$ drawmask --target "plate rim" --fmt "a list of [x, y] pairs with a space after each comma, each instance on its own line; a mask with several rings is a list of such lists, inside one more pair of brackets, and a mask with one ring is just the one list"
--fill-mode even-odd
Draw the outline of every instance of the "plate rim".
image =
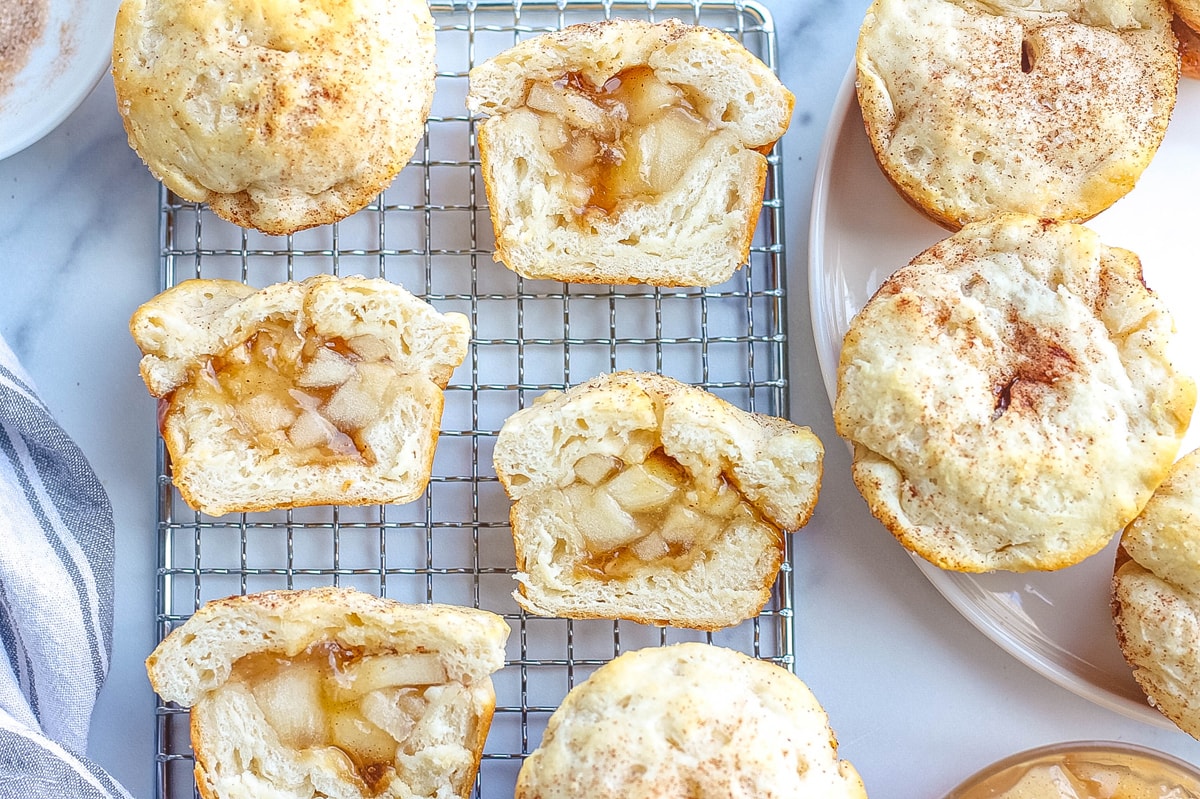
[[[20, 153], [47, 136], [65, 122], [96, 88], [111, 66], [113, 33], [119, 0], [95, 0], [85, 3], [73, 2], [68, 7], [52, 6], [39, 47], [50, 47], [55, 37], [72, 36], [73, 53], [65, 65], [56, 68], [56, 78], [64, 88], [58, 93], [35, 93], [38, 102], [22, 104], [15, 116], [24, 123], [19, 134], [0, 145], [0, 161]], [[64, 16], [76, 18], [70, 29], [51, 30]], [[16, 90], [9, 89], [9, 97]], [[30, 55], [31, 61], [38, 56]]]
[[[947, 572], [911, 552], [907, 552], [924, 576], [950, 605], [977, 630], [1016, 660], [1060, 687], [1111, 711], [1158, 728], [1177, 730], [1177, 726], [1146, 701], [1141, 703], [1088, 680], [1061, 663], [1031, 650], [1021, 642], [1015, 634], [968, 596], [959, 585], [959, 581], [973, 582], [972, 575]], [[822, 378], [832, 408], [836, 397], [837, 359], [834, 354], [840, 352], [841, 342], [826, 323], [831, 317], [820, 305], [827, 300], [826, 281], [822, 280], [826, 261], [825, 227], [833, 188], [831, 179], [834, 160], [856, 95], [855, 86], [856, 64], [852, 58], [836, 95], [819, 152], [815, 173], [808, 231], [809, 239], [807, 272], [810, 322]]]

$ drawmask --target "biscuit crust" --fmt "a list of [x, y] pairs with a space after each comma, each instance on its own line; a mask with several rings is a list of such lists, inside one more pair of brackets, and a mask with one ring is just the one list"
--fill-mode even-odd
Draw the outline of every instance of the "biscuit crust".
[[[495, 259], [524, 277], [583, 283], [707, 286], [724, 282], [747, 260], [762, 201], [767, 169], [766, 154], [788, 128], [795, 99], [770, 69], [733, 38], [720, 31], [670, 20], [654, 23], [623, 18], [573, 26], [524, 41], [471, 70], [467, 107], [485, 117], [479, 125], [481, 167], [496, 237]], [[692, 104], [691, 113], [710, 129], [704, 142], [686, 155], [687, 167], [668, 190], [626, 198], [606, 213], [582, 212], [563, 185], [569, 177], [555, 158], [528, 103], [531, 84], [573, 81], [599, 88], [624, 72], [647, 66], [659, 80], [683, 92]], [[639, 146], [605, 144], [603, 159], [625, 162]], [[595, 132], [591, 126], [573, 125], [571, 137]], [[651, 154], [651, 164], [665, 160]]]
[[[1200, 0], [1170, 0], [1169, 5], [1177, 16], [1190, 30], [1194, 38], [1197, 31], [1200, 31]], [[1196, 77], [1193, 73], [1192, 77]]]
[[571, 691], [549, 722], [539, 748], [526, 759], [518, 776], [515, 799], [562, 799], [587, 796], [593, 799], [620, 799], [753, 796], [768, 799], [805, 796], [827, 799], [866, 799], [862, 781], [852, 765], [837, 757], [837, 741], [822, 707], [802, 681], [779, 666], [724, 648], [698, 642], [627, 652], [606, 664]]
[[1178, 460], [1138, 517], [1124, 530], [1114, 570], [1112, 610], [1118, 643], [1150, 703], [1191, 736], [1200, 738], [1200, 451], [1193, 451]]
[[[157, 646], [145, 663], [152, 686], [163, 699], [192, 709], [190, 722], [197, 788], [204, 799], [252, 799], [266, 791], [295, 799], [356, 799], [470, 796], [496, 703], [491, 674], [504, 666], [504, 645], [510, 630], [501, 617], [486, 611], [438, 604], [407, 605], [352, 589], [324, 587], [298, 591], [270, 591], [208, 602]], [[292, 747], [282, 744], [256, 697], [259, 686], [234, 673], [240, 662], [264, 655], [286, 661], [316, 647], [333, 646], [367, 658], [413, 653], [436, 657], [448, 683], [457, 686], [454, 715], [448, 714], [442, 732], [397, 759], [398, 774], [371, 789], [354, 774], [349, 757], [332, 746]], [[296, 695], [288, 702], [301, 705], [310, 697]], [[464, 735], [457, 739], [447, 725], [452, 725]]]
[[971, 0], [875, 0], [865, 15], [857, 46], [857, 92], [869, 140], [884, 174], [913, 206], [950, 229], [1003, 212], [1020, 212], [1069, 221], [1086, 221], [1130, 191], [1152, 158], [1165, 133], [1176, 98], [1178, 63], [1170, 15], [1162, 0], [1124, 0], [1112, 3], [978, 3]]
[[[1193, 79], [1200, 79], [1200, 33], [1183, 21], [1182, 17], [1177, 14], [1173, 20], [1172, 26], [1177, 39], [1180, 56], [1180, 72], [1182, 77]], [[1196, 13], [1200, 16], [1200, 8]], [[1200, 20], [1196, 23], [1200, 27]]]
[[[520, 587], [514, 595], [520, 606], [535, 614], [576, 618], [616, 618], [710, 630], [730, 626], [758, 613], [767, 601], [784, 556], [784, 534], [806, 525], [816, 504], [822, 472], [823, 445], [810, 430], [779, 418], [748, 413], [704, 390], [655, 373], [621, 372], [598, 376], [563, 393], [551, 393], [506, 420], [497, 439], [493, 459], [497, 475], [513, 503], [510, 513]], [[597, 546], [585, 534], [579, 521], [592, 514], [572, 506], [568, 493], [580, 461], [592, 456], [624, 458], [636, 463], [646, 453], [658, 450], [675, 461], [694, 486], [722, 486], [721, 496], [734, 495], [745, 511], [722, 519], [723, 526], [704, 539], [696, 538], [677, 556], [644, 557], [629, 571], [610, 572], [580, 566], [591, 558], [608, 555], [611, 545]], [[610, 549], [618, 561], [638, 545], [627, 541]]]
[[330, 0], [271, 2], [256, 0], [123, 0], [116, 19], [112, 69], [119, 111], [130, 143], [156, 177], [184, 200], [208, 203], [218, 217], [277, 236], [339, 220], [365, 206], [388, 185], [413, 154], [431, 104], [435, 78], [433, 21], [425, 0]]
[[1045, 570], [1063, 568], [1097, 552], [1140, 511], [1176, 456], [1195, 403], [1195, 383], [1175, 368], [1168, 351], [1174, 325], [1165, 304], [1142, 284], [1139, 261], [1132, 253], [1106, 246], [1085, 226], [1011, 215], [972, 225], [927, 250], [889, 278], [852, 321], [841, 350], [834, 416], [837, 429], [854, 447], [853, 478], [872, 511], [907, 548], [942, 568], [971, 572]]
[[[226, 280], [188, 280], [139, 306], [130, 322], [131, 334], [143, 353], [139, 369], [151, 394], [160, 399], [161, 431], [170, 455], [173, 481], [189, 506], [211, 515], [323, 504], [357, 505], [412, 501], [423, 492], [429, 478], [444, 403], [443, 390], [468, 350], [469, 322], [462, 313], [441, 313], [397, 284], [381, 279], [319, 275], [301, 282], [278, 283], [259, 290]], [[254, 420], [253, 404], [279, 395], [305, 417], [310, 410], [326, 416], [333, 399], [317, 407], [319, 391], [300, 396], [301, 385], [277, 370], [269, 383], [253, 372], [225, 378], [215, 364], [230, 360], [240, 361], [273, 331], [298, 346], [322, 351], [334, 346], [369, 344], [374, 373], [385, 375], [373, 390], [377, 405], [356, 430], [358, 454], [348, 451], [316, 457], [289, 432], [286, 442]], [[336, 438], [326, 421], [309, 417]], [[269, 351], [274, 360], [283, 346]]]

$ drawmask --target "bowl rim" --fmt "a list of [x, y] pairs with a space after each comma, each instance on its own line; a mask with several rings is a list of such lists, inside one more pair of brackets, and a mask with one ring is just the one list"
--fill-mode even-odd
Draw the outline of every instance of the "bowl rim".
[[[0, 128], [0, 161], [29, 148], [61, 125], [83, 102], [97, 86], [111, 66], [112, 33], [120, 0], [46, 0], [48, 14], [45, 26], [29, 59], [12, 77], [12, 83], [0, 96], [0, 113], [9, 118]], [[31, 81], [30, 75], [48, 75], [51, 82], [39, 81], [26, 87], [21, 81]]]
[[1133, 755], [1160, 763], [1170, 768], [1173, 774], [1186, 782], [1181, 787], [1194, 792], [1200, 791], [1200, 767], [1171, 754], [1137, 743], [1125, 741], [1094, 739], [1065, 741], [1035, 746], [1012, 754], [995, 761], [973, 772], [944, 795], [943, 799], [958, 799], [967, 791], [980, 782], [1007, 769], [1050, 756], [1084, 752]]

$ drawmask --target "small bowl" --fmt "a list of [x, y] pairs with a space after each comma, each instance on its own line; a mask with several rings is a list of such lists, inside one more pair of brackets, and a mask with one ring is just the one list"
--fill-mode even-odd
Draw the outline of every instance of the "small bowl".
[[[1081, 793], [1082, 797], [1105, 796], [1135, 796], [1157, 799], [1200, 799], [1200, 769], [1176, 757], [1138, 745], [1111, 741], [1077, 741], [1049, 745], [1020, 752], [981, 769], [947, 794], [943, 799], [1057, 799], [1075, 794], [1057, 792], [1049, 779], [1037, 780], [1050, 774], [1073, 773], [1085, 786], [1089, 778], [1110, 787], [1108, 793]], [[1111, 787], [1121, 780], [1126, 780], [1120, 793], [1113, 794]], [[1017, 792], [1018, 782], [1024, 782], [1025, 792]], [[1041, 785], [1041, 790], [1033, 788], [1035, 782]]]
[[27, 61], [14, 75], [0, 76], [0, 160], [33, 144], [55, 128], [73, 112], [96, 85], [110, 64], [115, 17], [120, 0], [37, 0], [45, 5], [45, 24], [36, 40], [32, 42]]

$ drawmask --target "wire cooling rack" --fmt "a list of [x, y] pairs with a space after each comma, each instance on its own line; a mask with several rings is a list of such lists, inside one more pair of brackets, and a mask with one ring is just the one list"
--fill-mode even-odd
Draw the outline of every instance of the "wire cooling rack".
[[[409, 166], [371, 206], [336, 224], [277, 238], [240, 229], [162, 189], [160, 221], [162, 288], [192, 277], [235, 279], [257, 286], [324, 273], [376, 275], [400, 283], [438, 308], [467, 314], [473, 333], [468, 355], [446, 390], [442, 429], [429, 486], [421, 499], [403, 506], [331, 507], [212, 517], [188, 509], [171, 484], [165, 448], [159, 444], [157, 629], [160, 640], [206, 601], [234, 594], [339, 584], [410, 602], [440, 602], [480, 607], [503, 615], [512, 629], [505, 667], [494, 676], [498, 702], [474, 794], [485, 799], [511, 798], [521, 761], [539, 742], [547, 719], [571, 687], [623, 651], [687, 640], [709, 641], [793, 668], [790, 540], [772, 598], [757, 618], [712, 634], [617, 621], [548, 619], [524, 615], [512, 598], [515, 568], [507, 501], [490, 464], [495, 436], [506, 417], [546, 391], [574, 385], [607, 370], [634, 369], [660, 372], [704, 388], [746, 409], [787, 417], [783, 203], [777, 153], [770, 156], [764, 203], [748, 263], [727, 283], [707, 289], [584, 286], [522, 279], [492, 260], [493, 240], [476, 150], [475, 121], [464, 108], [469, 68], [525, 38], [578, 22], [605, 18], [676, 19], [725, 30], [775, 69], [776, 37], [768, 10], [753, 2], [559, 2], [434, 2], [439, 71], [433, 108], [421, 145]], [[187, 710], [160, 702], [156, 709], [157, 796], [194, 796]]]

